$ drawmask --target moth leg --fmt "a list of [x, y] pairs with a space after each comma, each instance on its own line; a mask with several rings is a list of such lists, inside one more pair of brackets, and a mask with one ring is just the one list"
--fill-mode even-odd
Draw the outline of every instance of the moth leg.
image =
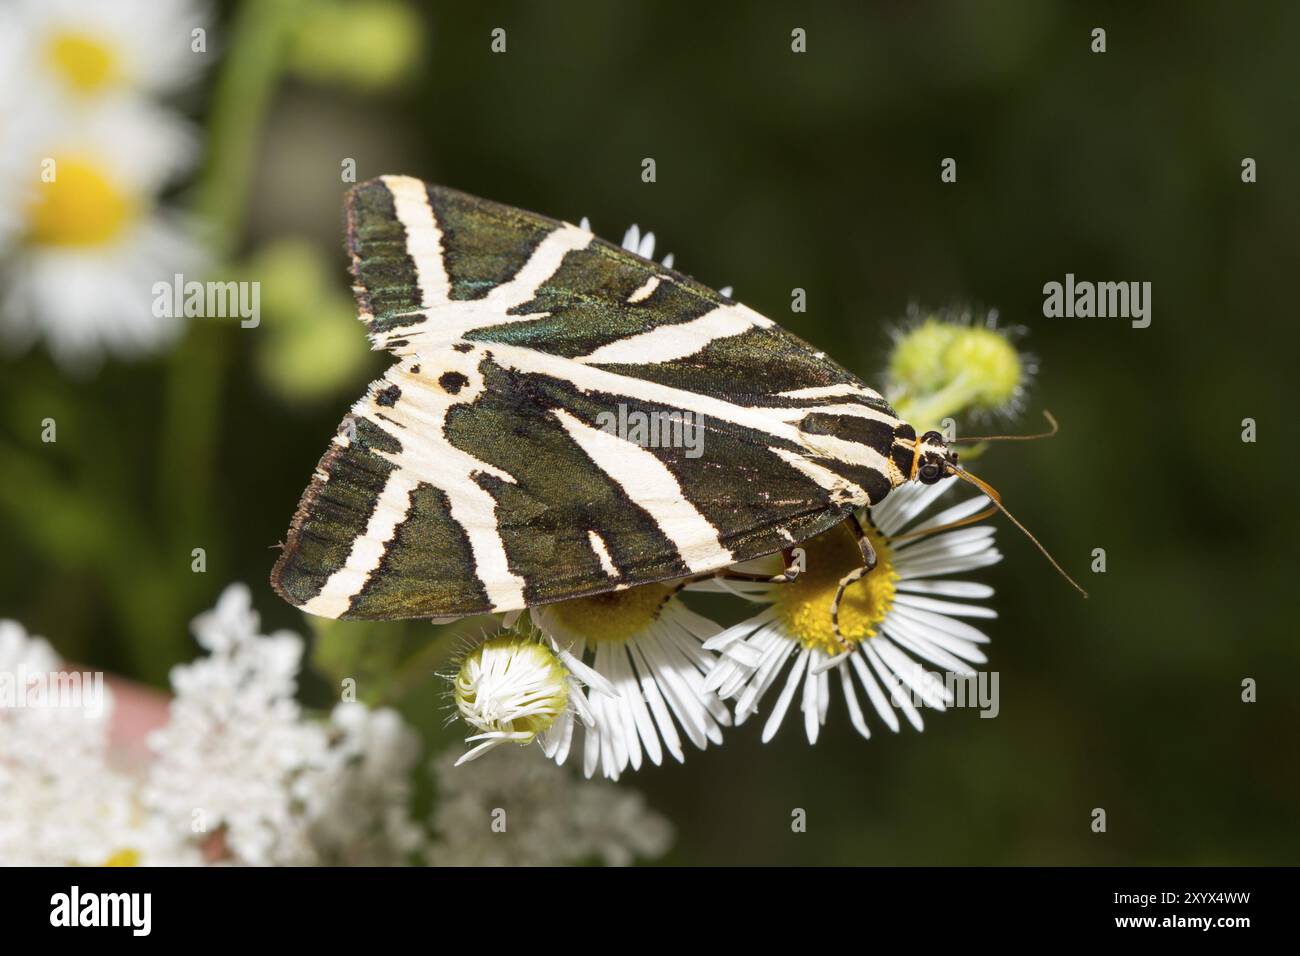
[[855, 513], [851, 512], [848, 517], [848, 523], [861, 552], [863, 564], [842, 577], [838, 584], [831, 608], [832, 623], [834, 636], [845, 652], [851, 650], [851, 646], [841, 633], [839, 623], [839, 607], [847, 587], [859, 580], [875, 568], [877, 561], [877, 557], [870, 540]]
[[799, 563], [794, 559], [794, 546], [783, 548], [781, 552], [784, 568], [782, 573], [769, 579], [774, 583], [791, 583], [797, 578], [801, 571]]
[[781, 553], [784, 564], [784, 570], [778, 575], [767, 575], [736, 571], [728, 569], [719, 572], [714, 576], [736, 581], [769, 583], [789, 583], [794, 581], [800, 572], [798, 565], [794, 560], [793, 553], [793, 548], [784, 548]]

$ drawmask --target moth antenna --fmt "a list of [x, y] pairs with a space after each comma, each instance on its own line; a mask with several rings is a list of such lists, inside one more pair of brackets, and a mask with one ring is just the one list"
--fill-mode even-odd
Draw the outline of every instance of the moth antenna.
[[1059, 430], [1059, 426], [1053, 415], [1048, 410], [1044, 409], [1043, 414], [1050, 426], [1049, 431], [1028, 435], [1003, 435], [981, 436], [964, 436], [948, 440], [947, 444], [961, 443], [965, 442], [969, 443], [989, 441], [1016, 440], [1026, 441], [1053, 437]]
[[950, 466], [950, 473], [974, 485], [988, 496], [996, 508], [1000, 511], [1020, 530], [1028, 537], [1064, 579], [1068, 582], [1086, 598], [1088, 594], [1062, 567], [1039, 540], [1002, 504], [999, 493], [986, 482], [960, 467]]

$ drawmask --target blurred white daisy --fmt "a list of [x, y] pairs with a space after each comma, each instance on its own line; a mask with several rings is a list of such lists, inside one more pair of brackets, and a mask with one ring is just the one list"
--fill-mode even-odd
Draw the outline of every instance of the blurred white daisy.
[[42, 102], [42, 87], [29, 85], [23, 66], [23, 38], [16, 28], [12, 9], [0, 6], [0, 255], [21, 225], [23, 210], [30, 204], [34, 185], [31, 173], [37, 161], [33, 146], [39, 139], [39, 132], [45, 124], [42, 118], [51, 112], [48, 103]]
[[[22, 35], [32, 81], [49, 84], [61, 95], [76, 100], [135, 93], [164, 94], [191, 84], [206, 66], [208, 53], [196, 50], [195, 30], [206, 30], [209, 18], [209, 4], [195, 0], [13, 0], [9, 28]], [[207, 47], [207, 34], [202, 35], [202, 46]]]
[[[639, 770], [645, 757], [658, 766], [666, 752], [679, 762], [685, 759], [683, 736], [699, 749], [722, 742], [721, 728], [730, 724], [730, 716], [724, 703], [705, 686], [704, 679], [715, 660], [701, 645], [721, 630], [717, 625], [686, 607], [676, 595], [680, 585], [668, 583], [647, 585], [538, 607], [530, 611], [534, 622], [560, 652], [594, 671], [606, 684], [588, 696], [594, 724], [584, 730], [583, 771], [590, 777], [599, 766], [604, 776], [614, 779], [629, 765]], [[573, 726], [572, 721], [557, 726], [543, 743], [548, 755], [562, 764], [568, 757]]]
[[4, 264], [0, 311], [0, 334], [10, 346], [23, 347], [43, 337], [57, 361], [70, 368], [90, 366], [106, 351], [129, 357], [155, 349], [170, 340], [180, 329], [179, 317], [155, 306], [153, 287], [156, 282], [171, 282], [176, 273], [192, 272], [201, 263], [196, 245], [177, 221], [157, 208], [156, 195], [163, 185], [195, 160], [198, 144], [190, 129], [173, 115], [140, 101], [119, 100], [86, 114], [83, 121], [43, 132], [36, 142], [21, 144], [24, 195], [12, 244]]
[[845, 524], [802, 544], [806, 554], [806, 569], [791, 583], [728, 586], [766, 605], [761, 612], [704, 643], [721, 655], [705, 686], [734, 699], [737, 725], [756, 713], [764, 696], [780, 681], [782, 687], [763, 727], [763, 741], [773, 738], [797, 693], [808, 742], [815, 743], [827, 716], [833, 679], [840, 684], [852, 724], [863, 737], [870, 737], [858, 686], [882, 722], [895, 732], [900, 726], [896, 709], [919, 731], [924, 726], [917, 704], [943, 711], [953, 700], [950, 682], [926, 669], [925, 662], [957, 677], [975, 673], [971, 665], [987, 660], [979, 647], [989, 638], [962, 618], [994, 618], [996, 612], [980, 603], [994, 592], [985, 584], [951, 578], [995, 563], [1002, 558], [993, 543], [994, 527], [982, 524], [913, 538], [912, 534], [972, 516], [989, 502], [984, 496], [970, 498], [914, 524], [958, 479], [951, 477], [934, 485], [908, 484], [896, 489], [862, 521], [879, 560], [874, 570], [847, 588], [839, 610], [840, 628], [848, 649], [833, 636], [830, 607], [840, 578], [861, 564], [860, 550]]

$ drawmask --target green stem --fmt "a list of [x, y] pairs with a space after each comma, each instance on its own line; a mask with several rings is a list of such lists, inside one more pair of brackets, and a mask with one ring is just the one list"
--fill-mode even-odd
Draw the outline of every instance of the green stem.
[[[240, 5], [224, 43], [227, 54], [214, 89], [210, 112], [207, 160], [196, 185], [195, 210], [206, 225], [215, 272], [228, 272], [240, 240], [261, 134], [283, 67], [284, 54], [292, 29], [311, 0], [248, 0]], [[188, 560], [191, 547], [213, 547], [213, 479], [224, 375], [231, 351], [232, 326], [197, 325], [170, 357], [166, 387], [166, 411], [160, 467], [160, 489], [172, 560]]]
[[895, 406], [901, 417], [913, 425], [919, 433], [933, 428], [937, 429], [942, 418], [958, 415], [970, 406], [977, 392], [975, 385], [967, 376], [961, 375], [936, 392], [914, 397], [905, 396], [896, 402]]
[[210, 137], [207, 161], [197, 186], [196, 210], [213, 230], [213, 255], [219, 260], [229, 259], [237, 246], [255, 167], [254, 161], [267, 114], [283, 68], [284, 54], [293, 29], [314, 0], [246, 0], [239, 7], [224, 45], [228, 52], [212, 100], [209, 124]]
[[450, 658], [457, 638], [464, 633], [463, 628], [443, 628], [426, 645], [406, 659], [394, 673], [377, 700], [371, 702], [374, 707], [395, 705], [405, 698], [408, 694], [428, 681], [436, 672], [437, 668]]

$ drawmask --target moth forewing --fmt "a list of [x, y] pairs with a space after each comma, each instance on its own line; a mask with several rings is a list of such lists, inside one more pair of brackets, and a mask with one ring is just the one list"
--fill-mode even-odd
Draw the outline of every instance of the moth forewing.
[[[356, 186], [347, 199], [347, 238], [360, 313], [375, 344], [399, 358], [353, 407], [301, 501], [271, 581], [282, 597], [310, 612], [331, 617], [380, 618], [442, 617], [508, 610], [716, 570], [781, 549], [834, 526], [855, 507], [877, 501], [911, 472], [914, 434], [878, 394], [821, 353], [762, 316], [684, 275], [595, 237], [587, 230], [406, 177], [389, 176]], [[608, 425], [619, 416], [692, 416], [703, 436], [694, 453], [681, 442], [647, 442]]]

